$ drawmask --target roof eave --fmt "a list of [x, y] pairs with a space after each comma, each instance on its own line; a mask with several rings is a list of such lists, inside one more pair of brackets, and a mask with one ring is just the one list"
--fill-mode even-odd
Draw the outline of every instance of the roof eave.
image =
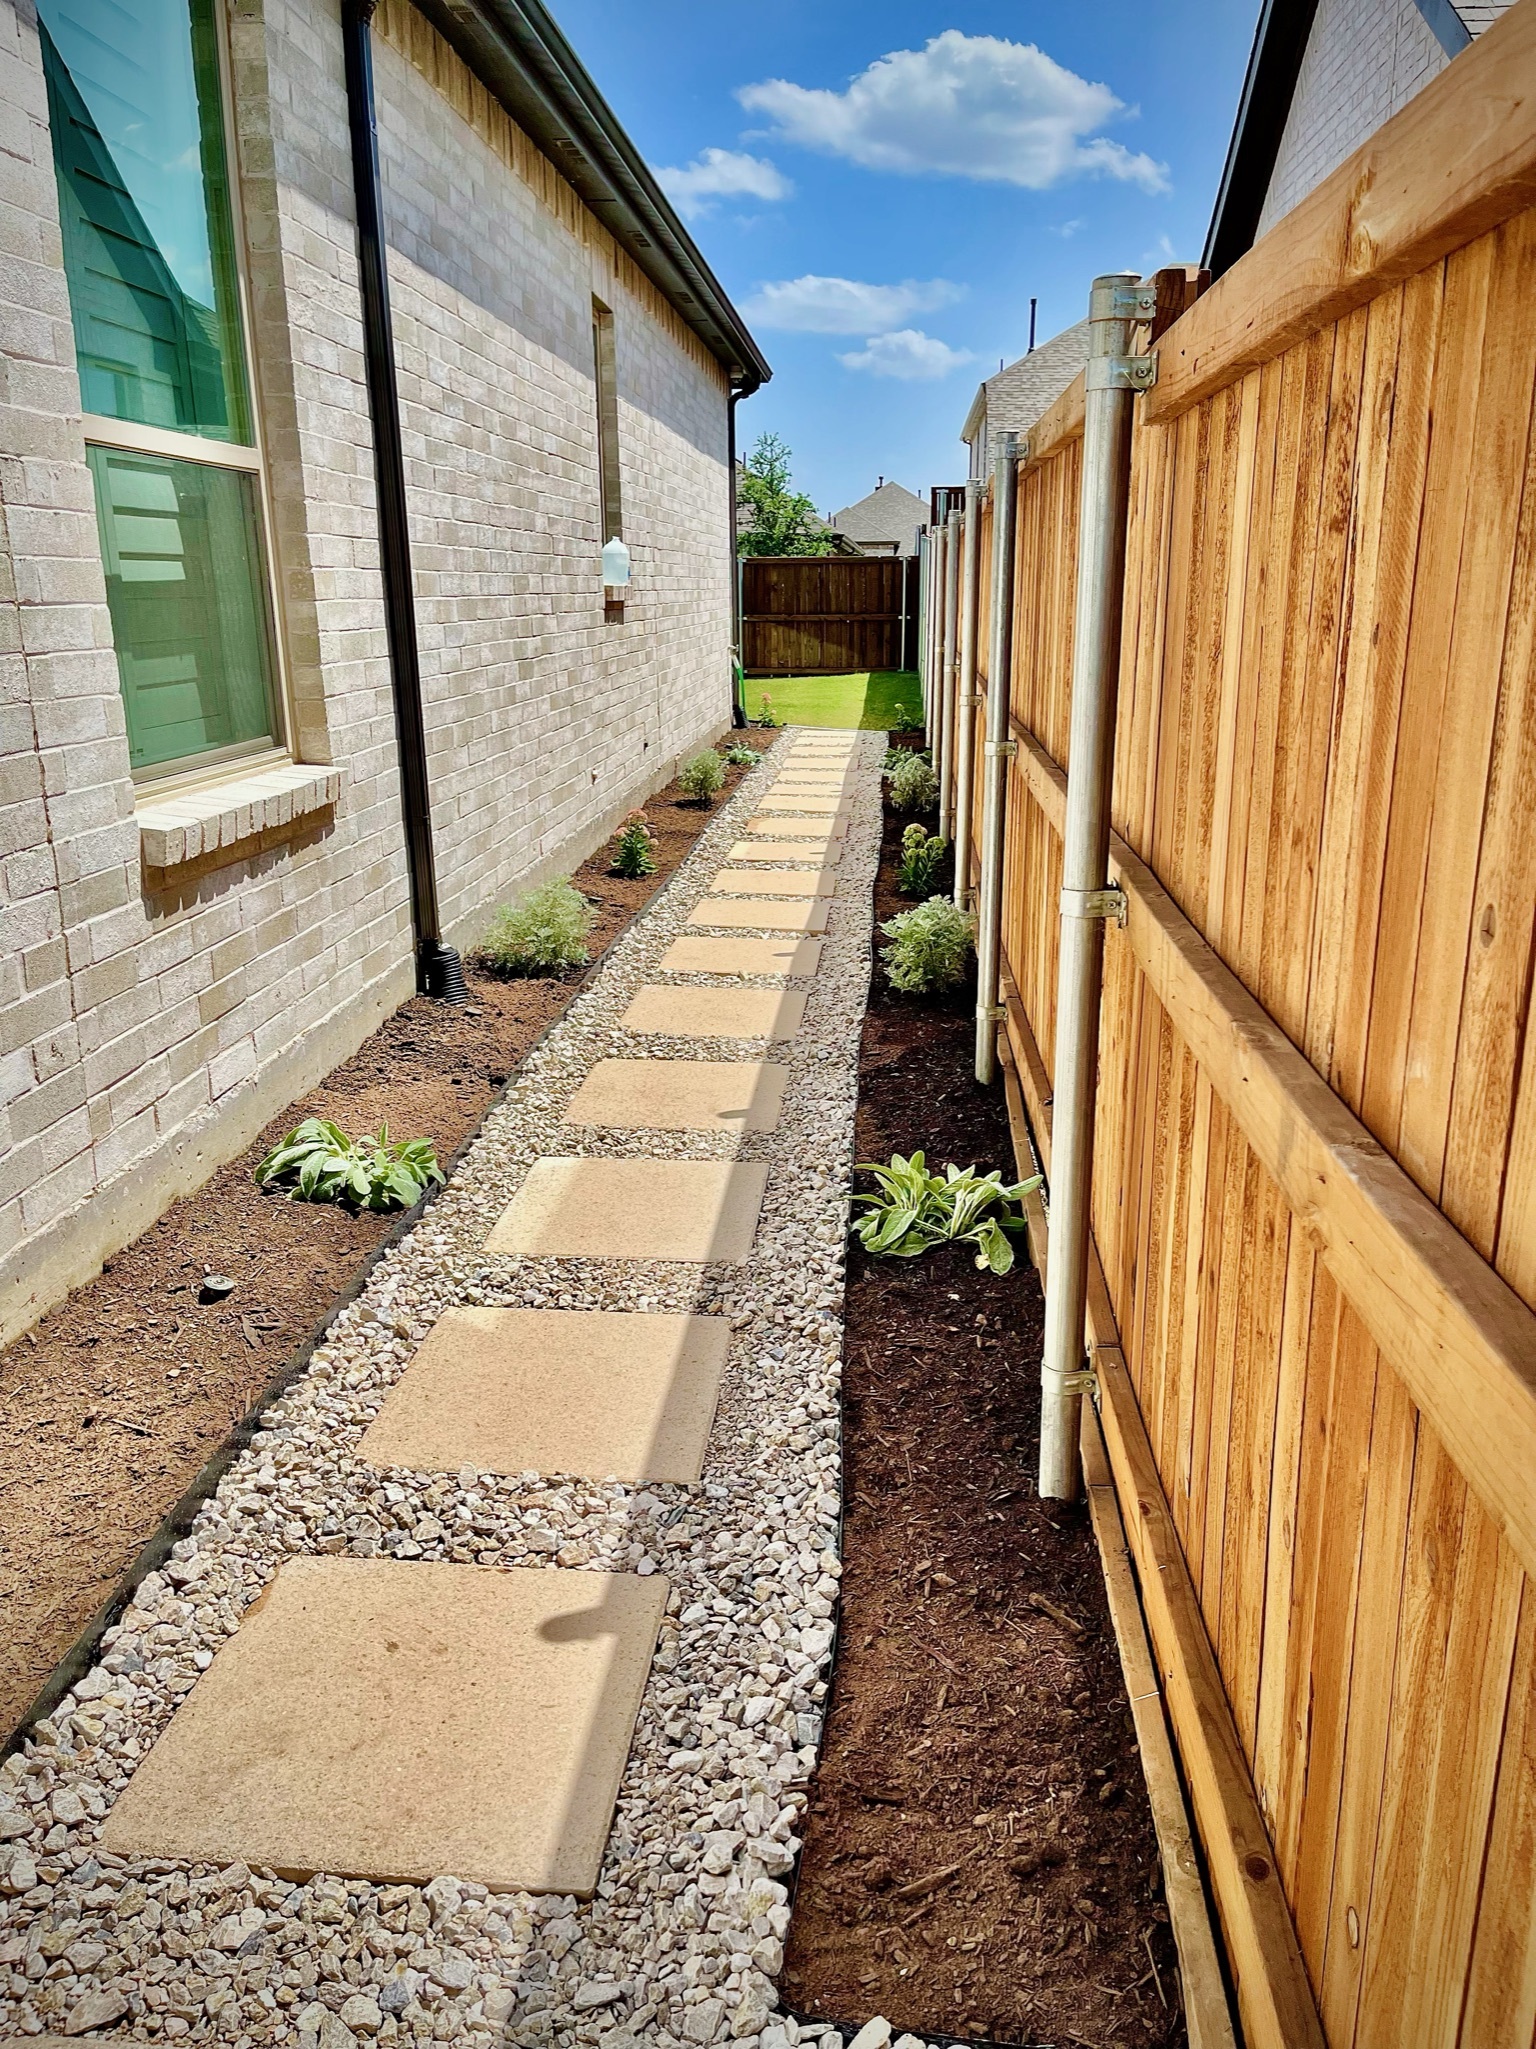
[[1253, 245], [1317, 7], [1317, 0], [1263, 0], [1201, 264], [1217, 278]]
[[745, 396], [770, 379], [772, 372], [740, 316], [587, 71], [539, 0], [412, 0], [555, 167], [728, 372], [733, 388]]

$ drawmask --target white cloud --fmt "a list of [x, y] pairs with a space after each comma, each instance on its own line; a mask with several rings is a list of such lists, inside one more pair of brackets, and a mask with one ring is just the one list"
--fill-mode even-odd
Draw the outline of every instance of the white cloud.
[[874, 336], [867, 341], [863, 350], [840, 354], [838, 360], [847, 368], [907, 381], [932, 380], [944, 377], [957, 368], [974, 360], [972, 351], [954, 349], [938, 339], [911, 328]]
[[762, 284], [741, 307], [746, 317], [761, 326], [803, 332], [867, 335], [873, 329], [891, 329], [914, 313], [939, 309], [963, 296], [963, 288], [942, 279], [879, 285], [849, 279], [808, 274], [795, 279]]
[[689, 166], [656, 168], [655, 177], [681, 214], [691, 219], [711, 213], [716, 201], [725, 197], [777, 201], [791, 197], [794, 185], [768, 160], [745, 153], [707, 147]]
[[1078, 174], [1111, 176], [1156, 192], [1168, 189], [1167, 168], [1095, 133], [1127, 108], [1106, 85], [1082, 79], [1030, 45], [948, 29], [921, 49], [892, 52], [872, 64], [841, 93], [773, 79], [737, 90], [743, 106], [770, 118], [782, 139], [871, 168], [910, 174], [938, 173], [1045, 189]]

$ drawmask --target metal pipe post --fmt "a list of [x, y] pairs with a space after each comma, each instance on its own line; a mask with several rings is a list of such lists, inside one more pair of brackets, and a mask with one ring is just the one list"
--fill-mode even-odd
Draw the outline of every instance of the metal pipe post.
[[949, 513], [946, 535], [944, 613], [944, 648], [939, 681], [939, 736], [934, 748], [934, 768], [939, 786], [937, 830], [940, 838], [949, 838], [951, 822], [955, 682], [957, 658], [959, 575], [961, 544], [961, 514], [958, 506]]
[[918, 604], [916, 657], [920, 692], [920, 703], [926, 720], [929, 660], [926, 640], [929, 614], [928, 587], [930, 564], [929, 540], [926, 530], [919, 528], [917, 535], [918, 577]]
[[1014, 548], [1017, 471], [1017, 438], [1010, 433], [999, 436], [993, 481], [992, 578], [986, 728], [983, 763], [983, 802], [978, 895], [978, 980], [974, 1071], [978, 1083], [992, 1084], [997, 1074], [996, 1039], [999, 1015], [1002, 890], [1007, 764], [1013, 745], [1008, 734], [1013, 635]]
[[947, 537], [946, 529], [942, 525], [930, 533], [929, 619], [930, 660], [925, 715], [926, 738], [931, 750], [937, 746], [938, 711], [942, 660], [942, 635]]
[[1064, 826], [1052, 1139], [1051, 1236], [1042, 1375], [1041, 1495], [1070, 1500], [1078, 1492], [1080, 1403], [1088, 1383], [1084, 1353], [1094, 1123], [1105, 916], [1120, 914], [1124, 901], [1108, 889], [1111, 788], [1124, 581], [1133, 390], [1125, 367], [1139, 302], [1135, 275], [1113, 274], [1096, 278], [1091, 291], [1069, 741], [1068, 785]]
[[974, 773], [976, 653], [981, 487], [979, 479], [971, 479], [966, 484], [960, 586], [960, 626], [956, 702], [955, 786], [953, 821], [955, 854], [954, 901], [958, 908], [968, 908]]

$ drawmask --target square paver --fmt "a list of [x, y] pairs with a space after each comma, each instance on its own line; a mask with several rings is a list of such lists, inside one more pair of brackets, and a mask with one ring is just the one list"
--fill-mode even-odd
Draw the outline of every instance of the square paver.
[[732, 975], [813, 977], [819, 966], [821, 942], [817, 939], [781, 937], [703, 937], [685, 933], [677, 938], [659, 962], [660, 969], [667, 972]]
[[730, 1338], [728, 1319], [677, 1314], [455, 1307], [437, 1320], [359, 1446], [362, 1458], [378, 1468], [403, 1467], [418, 1472], [455, 1472], [467, 1464], [482, 1472], [562, 1474], [592, 1478], [694, 1484], [700, 1478]]
[[835, 868], [840, 862], [843, 850], [839, 844], [825, 841], [809, 842], [770, 840], [740, 841], [729, 850], [727, 859], [733, 866], [744, 863], [773, 864], [819, 860], [825, 870]]
[[821, 934], [826, 930], [831, 900], [823, 896], [805, 902], [779, 901], [763, 898], [746, 901], [706, 896], [690, 915], [688, 925], [698, 927]]
[[619, 1258], [739, 1264], [748, 1258], [767, 1181], [766, 1164], [713, 1161], [543, 1157], [534, 1162], [512, 1202], [489, 1232], [488, 1253], [525, 1257]]
[[757, 897], [808, 898], [834, 895], [837, 877], [830, 871], [755, 870], [727, 868], [720, 871], [709, 884], [706, 894]]
[[186, 1698], [104, 1822], [102, 1845], [117, 1855], [267, 1867], [293, 1877], [322, 1872], [381, 1880], [427, 1880], [446, 1873], [493, 1888], [591, 1894], [669, 1588], [661, 1577], [335, 1557], [288, 1560]]
[[636, 1130], [705, 1131], [719, 1133], [774, 1130], [779, 1123], [788, 1068], [760, 1061], [705, 1061], [610, 1058], [596, 1063], [578, 1089], [565, 1114], [564, 1123]]
[[755, 988], [711, 988], [670, 985], [642, 985], [621, 1021], [621, 1028], [631, 1033], [682, 1037], [781, 1040], [792, 1039], [802, 1027], [807, 1000], [804, 994]]
[[844, 800], [838, 795], [794, 794], [781, 797], [771, 790], [760, 802], [760, 813], [772, 815], [786, 810], [816, 816], [835, 816], [844, 810]]
[[747, 834], [806, 840], [842, 840], [846, 835], [847, 825], [845, 816], [818, 820], [755, 816], [746, 822], [744, 830]]

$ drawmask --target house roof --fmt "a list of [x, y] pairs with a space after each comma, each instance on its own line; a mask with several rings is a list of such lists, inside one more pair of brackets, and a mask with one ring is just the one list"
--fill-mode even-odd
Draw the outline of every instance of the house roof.
[[902, 546], [910, 546], [916, 530], [928, 524], [928, 510], [922, 499], [895, 482], [883, 482], [861, 500], [831, 515], [830, 525], [855, 542], [894, 542]]
[[1064, 330], [980, 384], [961, 430], [960, 439], [973, 443], [985, 423], [989, 433], [1024, 433], [1042, 415], [1086, 364], [1089, 350], [1089, 326], [1086, 320]]
[[605, 99], [540, 0], [414, 0], [421, 10], [553, 164], [727, 371], [736, 389], [749, 394], [773, 373], [743, 321]]

